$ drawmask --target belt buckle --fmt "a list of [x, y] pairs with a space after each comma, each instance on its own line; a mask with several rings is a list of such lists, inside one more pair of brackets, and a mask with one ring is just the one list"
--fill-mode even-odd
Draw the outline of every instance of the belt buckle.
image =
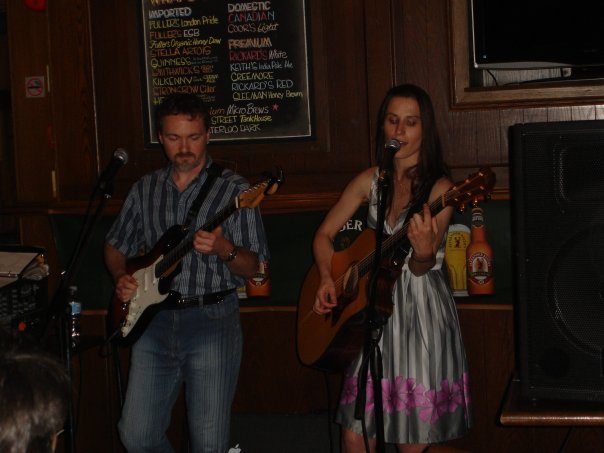
[[213, 305], [221, 302], [225, 299], [224, 298], [221, 294], [217, 293], [213, 293], [205, 295], [204, 295], [200, 297], [200, 306], [211, 305]]
[[201, 298], [202, 297], [187, 297], [181, 296], [176, 302], [176, 307], [179, 308], [187, 308], [191, 307], [195, 305], [199, 305]]

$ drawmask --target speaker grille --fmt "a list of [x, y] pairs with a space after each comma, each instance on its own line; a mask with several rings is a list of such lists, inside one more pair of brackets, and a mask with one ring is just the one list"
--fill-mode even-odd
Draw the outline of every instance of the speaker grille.
[[602, 370], [602, 354], [604, 343], [604, 121], [523, 124], [512, 126], [512, 174], [515, 227], [517, 319], [522, 387], [525, 396], [540, 398], [591, 400], [604, 400], [604, 376]]

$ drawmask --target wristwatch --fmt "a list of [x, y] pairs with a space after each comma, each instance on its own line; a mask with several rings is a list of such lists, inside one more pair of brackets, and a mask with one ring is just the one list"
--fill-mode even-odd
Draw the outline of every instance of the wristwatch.
[[233, 247], [233, 248], [227, 256], [224, 261], [226, 262], [230, 262], [234, 260], [236, 258], [239, 248], [236, 246]]

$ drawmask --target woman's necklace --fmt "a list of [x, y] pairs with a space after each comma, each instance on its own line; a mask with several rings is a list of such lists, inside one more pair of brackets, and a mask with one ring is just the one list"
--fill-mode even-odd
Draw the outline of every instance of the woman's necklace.
[[410, 193], [410, 185], [411, 187], [409, 180], [405, 178], [401, 179], [398, 179], [394, 178], [396, 189], [397, 187], [397, 192], [401, 195], [406, 195]]
[[394, 226], [400, 215], [408, 206], [410, 201], [411, 185], [409, 179], [403, 179], [401, 180], [394, 178], [394, 188], [393, 201], [391, 213], [389, 217], [390, 224]]

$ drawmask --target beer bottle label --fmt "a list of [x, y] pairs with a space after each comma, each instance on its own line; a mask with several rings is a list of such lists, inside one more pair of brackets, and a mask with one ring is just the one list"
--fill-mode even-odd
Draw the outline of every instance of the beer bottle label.
[[468, 259], [468, 268], [469, 278], [475, 283], [479, 285], [484, 285], [489, 283], [492, 279], [492, 265], [490, 257], [483, 252], [479, 251], [472, 254]]

